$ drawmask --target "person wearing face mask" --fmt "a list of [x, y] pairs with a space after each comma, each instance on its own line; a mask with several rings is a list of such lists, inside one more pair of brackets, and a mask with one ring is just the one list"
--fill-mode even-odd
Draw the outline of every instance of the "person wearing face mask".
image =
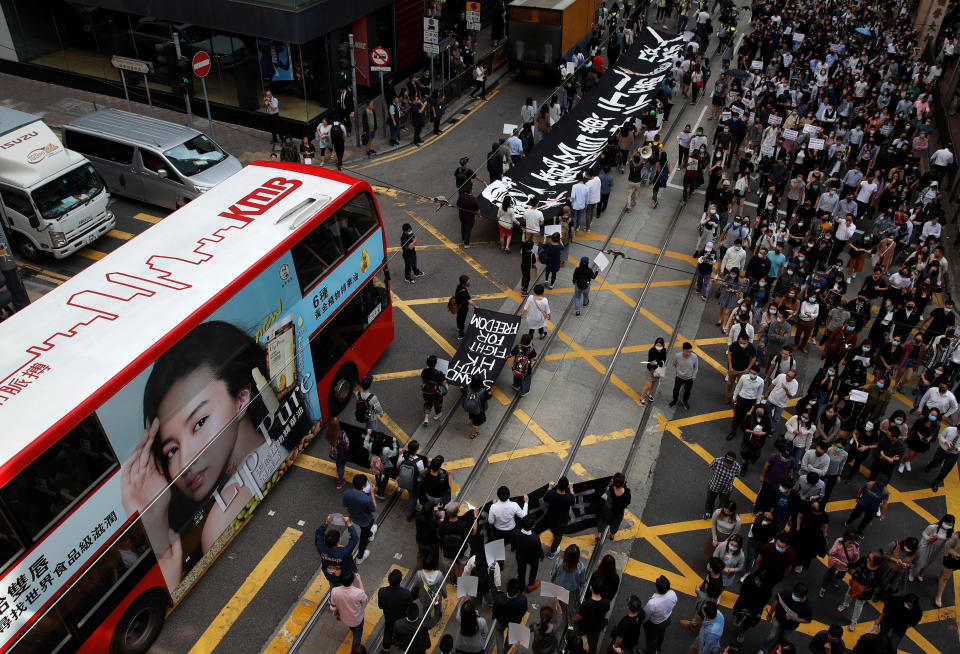
[[843, 475], [845, 480], [849, 481], [859, 470], [861, 464], [877, 449], [879, 442], [879, 434], [878, 430], [873, 422], [868, 420], [863, 426], [855, 429], [851, 435], [849, 451], [850, 455], [849, 462], [846, 473]]
[[796, 379], [796, 370], [789, 370], [785, 373], [781, 373], [773, 379], [763, 398], [768, 403], [770, 412], [770, 432], [774, 433], [779, 425], [783, 413], [786, 409], [790, 399], [796, 397], [799, 389], [799, 383]]
[[706, 212], [704, 212], [698, 224], [698, 239], [695, 254], [696, 257], [704, 250], [707, 243], [713, 243], [716, 239], [716, 231], [720, 221], [715, 204], [711, 204]]
[[764, 352], [782, 352], [783, 348], [787, 346], [791, 336], [792, 326], [789, 321], [790, 312], [789, 308], [784, 308], [782, 304], [779, 307], [775, 306], [770, 307], [766, 316], [767, 320], [767, 325], [763, 334], [765, 341]]
[[894, 470], [899, 464], [906, 452], [906, 445], [904, 441], [906, 430], [896, 425], [890, 425], [886, 434], [881, 431], [878, 446], [874, 452], [874, 458], [870, 465], [870, 472], [869, 479], [873, 480], [882, 475], [891, 478]]
[[761, 647], [761, 652], [769, 652], [773, 646], [781, 642], [785, 635], [789, 635], [801, 625], [812, 622], [812, 608], [807, 598], [808, 590], [807, 585], [801, 582], [794, 585], [792, 590], [782, 589], [776, 596], [766, 615], [771, 622], [770, 629]]
[[652, 402], [653, 398], [652, 392], [659, 378], [662, 377], [667, 354], [665, 346], [665, 341], [661, 336], [655, 340], [655, 344], [648, 350], [648, 359], [646, 365], [646, 381], [644, 386], [641, 391], [640, 400], [641, 405], [646, 405], [647, 402]]
[[856, 529], [858, 536], [862, 536], [865, 529], [875, 517], [879, 517], [882, 522], [885, 518], [889, 496], [887, 486], [889, 479], [887, 475], [881, 474], [874, 480], [863, 484], [857, 494], [857, 500], [854, 508], [844, 523], [844, 527], [850, 527], [853, 522], [860, 518], [860, 522]]
[[726, 588], [730, 586], [734, 580], [740, 577], [744, 569], [745, 559], [745, 554], [743, 546], [743, 537], [739, 534], [735, 533], [729, 537], [728, 541], [719, 543], [714, 550], [712, 556], [719, 559], [723, 562], [724, 566], [722, 573], [723, 587]]
[[[729, 441], [734, 439], [737, 431], [743, 423], [747, 414], [761, 398], [764, 385], [762, 378], [758, 375], [755, 368], [750, 368], [750, 362], [745, 373], [740, 373], [732, 394], [734, 410], [729, 432], [725, 439]], [[739, 349], [746, 344], [746, 339], [741, 339], [736, 346], [731, 346], [731, 349], [735, 347]]]
[[908, 537], [903, 539], [892, 541], [884, 547], [885, 565], [882, 573], [877, 595], [878, 599], [889, 598], [903, 593], [905, 589], [909, 572], [918, 555], [918, 539], [914, 537]]
[[[721, 284], [718, 290], [718, 319], [715, 326], [724, 326], [729, 319], [732, 310], [737, 307], [747, 287], [747, 281], [741, 278], [739, 266], [725, 267], [731, 255], [745, 256], [738, 239], [737, 245], [729, 250], [720, 265]], [[727, 333], [726, 329], [722, 329], [723, 333]]]
[[926, 349], [922, 336], [919, 333], [902, 346], [903, 350], [897, 366], [895, 379], [893, 385], [893, 392], [900, 392], [905, 385], [909, 384], [916, 370], [920, 365], [923, 360]]
[[908, 629], [917, 625], [923, 616], [923, 612], [919, 604], [919, 599], [915, 593], [908, 593], [904, 595], [898, 595], [887, 600], [881, 614], [875, 621], [879, 635], [888, 637], [894, 650], [898, 649], [899, 644]]
[[[846, 283], [843, 284], [843, 291], [839, 291], [836, 281], [831, 287], [828, 294], [828, 302], [831, 306], [823, 322], [824, 330], [823, 334], [820, 340], [820, 345], [824, 347], [832, 334], [839, 328], [845, 325], [851, 318], [851, 314], [848, 308], [843, 303], [842, 295], [846, 288]], [[821, 359], [826, 359], [826, 353], [821, 354]], [[838, 337], [842, 338], [843, 334], [842, 330]]]
[[844, 577], [846, 573], [860, 558], [860, 549], [856, 532], [847, 529], [843, 535], [835, 540], [829, 550], [827, 556], [828, 565], [821, 582], [818, 597], [823, 599], [827, 592], [827, 587], [830, 581], [833, 580], [833, 587], [838, 587], [840, 582]]
[[[824, 556], [827, 552], [827, 543], [826, 539], [829, 522], [829, 517], [824, 508], [824, 503], [819, 499], [813, 499], [802, 508], [795, 521], [795, 527], [790, 531], [791, 544], [797, 556], [795, 572], [800, 573], [809, 565], [814, 556]], [[800, 479], [798, 488], [813, 478], [817, 482], [811, 486], [822, 489], [823, 483], [816, 474], [812, 473]], [[819, 492], [813, 489], [813, 493]]]
[[[907, 450], [898, 467], [898, 473], [912, 470], [911, 463], [920, 453], [928, 452], [937, 435], [938, 429], [937, 415], [932, 422], [926, 414], [917, 419], [910, 428], [906, 441]], [[903, 411], [898, 411], [900, 424], [903, 424]], [[937, 409], [931, 409], [929, 413], [938, 413]]]
[[911, 413], [924, 412], [929, 409], [936, 408], [940, 411], [939, 420], [949, 418], [957, 412], [958, 404], [954, 395], [949, 389], [949, 387], [945, 380], [940, 380], [937, 386], [929, 388], [921, 398], [918, 407], [911, 410]]
[[848, 458], [848, 453], [843, 442], [837, 441], [830, 445], [827, 450], [827, 454], [830, 460], [826, 473], [823, 477], [825, 487], [823, 501], [824, 507], [829, 502], [834, 488], [839, 479]]
[[799, 346], [800, 350], [805, 353], [808, 353], [807, 344], [813, 332], [815, 323], [820, 311], [819, 303], [815, 294], [810, 294], [801, 302], [797, 316], [798, 320], [795, 338], [795, 346]]
[[835, 367], [855, 347], [857, 340], [857, 332], [855, 319], [848, 319], [833, 329], [823, 345], [824, 347], [821, 357], [825, 362], [825, 366], [830, 367]]
[[886, 414], [887, 408], [892, 397], [889, 380], [882, 377], [875, 377], [874, 383], [869, 385], [864, 389], [867, 394], [867, 399], [866, 403], [868, 408], [867, 415], [871, 420], [878, 421]]
[[850, 632], [855, 631], [864, 605], [873, 599], [880, 582], [885, 555], [882, 550], [877, 549], [869, 552], [866, 557], [861, 557], [849, 565], [848, 569], [851, 573], [850, 584], [843, 600], [837, 608], [837, 612], [844, 612], [853, 604], [849, 628]]
[[771, 431], [769, 418], [766, 405], [757, 403], [750, 412], [743, 420], [740, 425], [743, 435], [740, 452], [741, 456], [741, 469], [745, 475], [749, 465], [757, 461]]
[[935, 493], [939, 489], [947, 475], [954, 467], [960, 454], [960, 431], [955, 427], [951, 426], [943, 430], [938, 436], [938, 447], [931, 461], [924, 468], [924, 473], [939, 468], [938, 473], [933, 482], [932, 488]]
[[923, 530], [919, 539], [919, 551], [909, 571], [908, 581], [912, 582], [917, 581], [924, 581], [924, 574], [929, 571], [934, 563], [942, 559], [947, 543], [954, 533], [955, 515], [947, 513], [937, 522], [929, 525]]

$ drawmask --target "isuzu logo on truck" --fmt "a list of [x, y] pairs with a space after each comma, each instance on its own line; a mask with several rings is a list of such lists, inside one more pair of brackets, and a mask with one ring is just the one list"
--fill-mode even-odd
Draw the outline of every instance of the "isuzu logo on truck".
[[10, 141], [4, 143], [0, 145], [0, 149], [8, 149], [13, 147], [24, 141], [28, 140], [39, 135], [39, 131], [33, 131], [24, 134]]

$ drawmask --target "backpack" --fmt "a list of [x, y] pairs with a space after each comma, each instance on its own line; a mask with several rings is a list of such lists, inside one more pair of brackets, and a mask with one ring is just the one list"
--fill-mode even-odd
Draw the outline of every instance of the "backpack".
[[459, 305], [456, 300], [456, 296], [454, 295], [448, 300], [447, 307], [448, 311], [453, 314], [457, 314], [459, 310]]
[[523, 349], [521, 348], [515, 357], [512, 367], [513, 376], [520, 378], [526, 377], [530, 370], [531, 364], [529, 356], [529, 350]]
[[455, 177], [455, 181], [458, 188], [462, 187], [469, 180], [470, 176], [470, 169], [462, 166], [455, 169], [454, 173]]
[[343, 128], [339, 123], [335, 123], [332, 128], [330, 133], [331, 143], [335, 146], [339, 147], [343, 147], [345, 141]]
[[414, 458], [403, 458], [398, 465], [398, 472], [397, 483], [399, 488], [403, 490], [412, 491], [414, 487], [415, 481], [417, 474], [417, 467]]
[[481, 398], [481, 394], [470, 391], [465, 394], [462, 404], [464, 409], [470, 414], [475, 415], [480, 414], [483, 410]]
[[370, 413], [370, 408], [368, 400], [363, 399], [359, 391], [357, 394], [357, 401], [355, 407], [355, 419], [361, 423], [365, 423], [368, 421]]
[[886, 493], [885, 486], [881, 486], [875, 482], [869, 482], [862, 487], [862, 492], [858, 501], [867, 511], [876, 511], [880, 506]]
[[[462, 543], [463, 543], [463, 538], [458, 534], [448, 534], [443, 537], [441, 548], [441, 551], [444, 557], [448, 559], [456, 559]], [[465, 546], [464, 549], [465, 554], [469, 554], [469, 546]]]

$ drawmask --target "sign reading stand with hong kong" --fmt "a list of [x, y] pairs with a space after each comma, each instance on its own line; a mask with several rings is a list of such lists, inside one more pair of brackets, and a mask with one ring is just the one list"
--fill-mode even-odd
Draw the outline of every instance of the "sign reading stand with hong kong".
[[654, 101], [658, 84], [672, 69], [674, 57], [682, 52], [688, 40], [681, 36], [666, 39], [655, 30], [648, 28], [639, 34], [633, 46], [621, 57], [616, 65], [603, 74], [598, 85], [591, 89], [573, 109], [553, 126], [542, 141], [501, 179], [486, 186], [481, 195], [481, 211], [486, 215], [495, 215], [505, 196], [511, 195], [518, 217], [527, 207], [534, 206], [549, 216], [559, 211], [568, 197], [577, 175], [595, 165], [609, 139], [629, 119], [639, 119], [643, 110]]

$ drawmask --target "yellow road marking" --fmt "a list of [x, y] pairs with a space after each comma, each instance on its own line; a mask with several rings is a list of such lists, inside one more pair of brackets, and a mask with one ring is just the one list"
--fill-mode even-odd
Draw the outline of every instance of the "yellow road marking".
[[322, 572], [318, 572], [310, 585], [294, 606], [286, 620], [274, 637], [264, 650], [264, 654], [286, 654], [293, 643], [300, 634], [330, 588], [330, 586]]
[[389, 380], [403, 379], [420, 376], [421, 369], [414, 369], [412, 370], [398, 371], [387, 373], [374, 374], [374, 382], [391, 381]]
[[106, 253], [88, 248], [84, 248], [77, 251], [76, 254], [83, 257], [94, 260], [98, 260], [102, 259], [108, 255]]
[[134, 215], [133, 218], [141, 221], [146, 222], [153, 224], [158, 223], [164, 218], [141, 212]]
[[[946, 503], [947, 513], [951, 513], [956, 516], [960, 511], [960, 471], [955, 467], [944, 480], [943, 491]], [[960, 607], [960, 571], [956, 570], [952, 574], [953, 579], [954, 607]], [[956, 610], [954, 616], [956, 621], [957, 629], [960, 630], [960, 610]]]
[[16, 262], [19, 267], [25, 268], [50, 277], [64, 281], [69, 280], [70, 276], [46, 269], [36, 265], [16, 259]]
[[410, 438], [408, 434], [386, 413], [385, 413], [378, 418], [396, 438], [399, 441], [405, 445], [409, 442]]
[[456, 349], [410, 307], [394, 293], [392, 293], [392, 300], [394, 305], [398, 308], [435, 342], [441, 347], [447, 355], [452, 356], [456, 353]]
[[[436, 244], [416, 245], [417, 251], [426, 250], [440, 250], [447, 249], [447, 245], [442, 244]], [[490, 246], [499, 245], [495, 242], [491, 241], [472, 242], [473, 247], [482, 246]], [[387, 248], [388, 253], [394, 253], [399, 252], [401, 248], [398, 246]]]
[[555, 451], [560, 458], [564, 457], [566, 453], [566, 449], [561, 448], [558, 441], [552, 438], [546, 431], [524, 411], [520, 409], [515, 409], [513, 415], [522, 423], [540, 440], [543, 445], [549, 446], [555, 448]]
[[[363, 627], [362, 634], [362, 642], [364, 642], [369, 638], [377, 624], [381, 621], [383, 614], [374, 600], [375, 592], [375, 588], [366, 588], [366, 592], [369, 598], [365, 606]], [[352, 633], [348, 630], [347, 634], [344, 638], [337, 650], [337, 654], [349, 654], [352, 647]], [[389, 574], [394, 570], [400, 570], [405, 577], [409, 570], [394, 563], [377, 588], [387, 586]]]
[[[610, 244], [623, 245], [641, 251], [654, 254], [659, 254], [660, 250], [654, 246], [649, 245], [634, 241], [614, 237], [610, 239]], [[696, 259], [688, 255], [679, 252], [667, 250], [664, 254], [664, 256], [680, 260], [692, 265], [696, 265]], [[580, 240], [601, 241], [606, 239], [605, 235], [598, 233], [587, 233], [579, 232], [573, 242]]]
[[569, 449], [570, 445], [570, 441], [559, 441], [556, 446], [543, 444], [524, 448], [519, 448], [490, 455], [488, 458], [488, 463], [496, 463], [547, 453], [556, 453], [557, 446]]
[[114, 229], [107, 232], [106, 235], [115, 238], [122, 240], [128, 240], [132, 239], [136, 235], [131, 233], [124, 231]]
[[288, 527], [254, 569], [190, 650], [190, 654], [210, 653], [214, 650], [250, 602], [257, 594], [289, 551], [302, 535], [301, 531]]

